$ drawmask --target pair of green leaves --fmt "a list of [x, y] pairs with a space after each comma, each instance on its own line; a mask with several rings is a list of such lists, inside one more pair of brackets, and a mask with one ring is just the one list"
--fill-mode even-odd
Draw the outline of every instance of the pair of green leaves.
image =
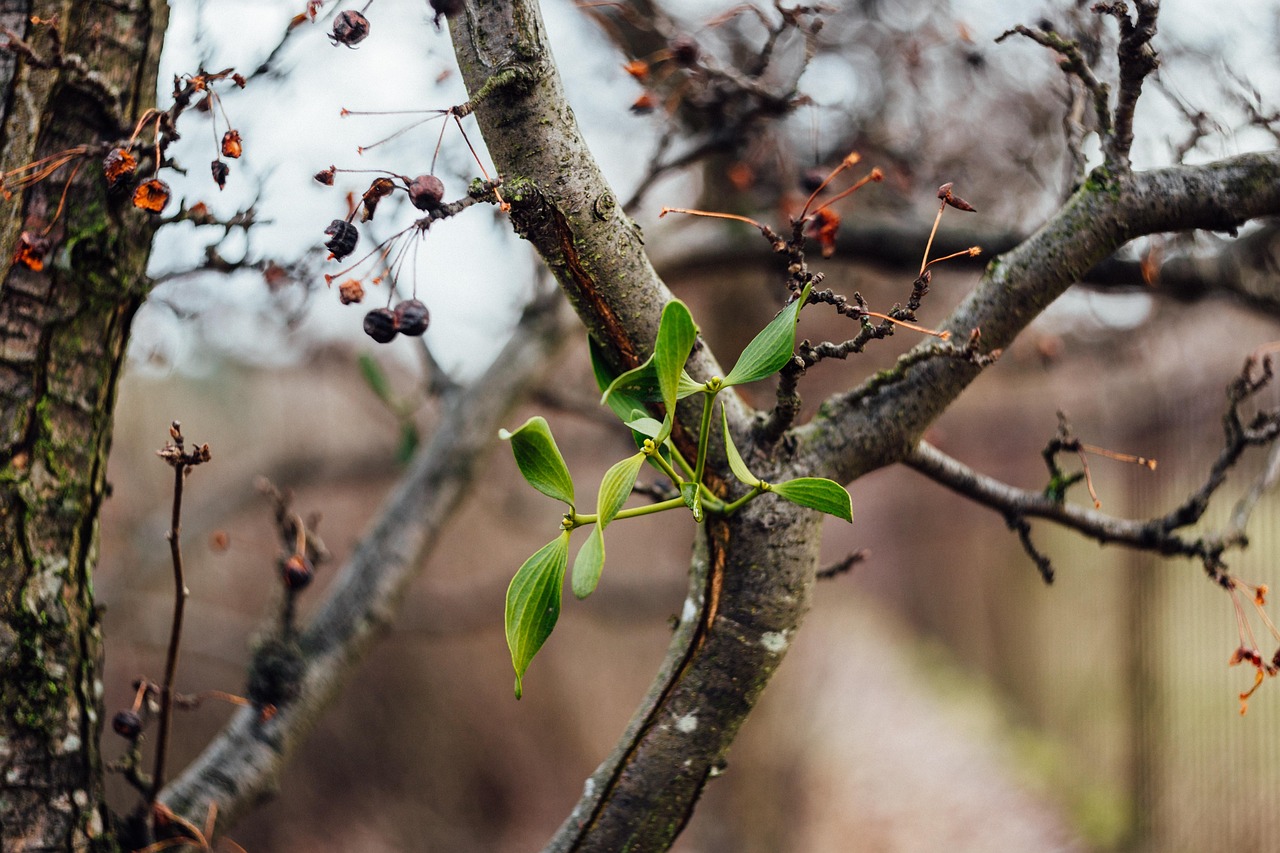
[[[522, 692], [521, 678], [529, 663], [553, 630], [561, 610], [561, 592], [568, 561], [570, 528], [567, 523], [561, 534], [529, 558], [517, 572], [508, 589], [505, 618], [507, 640], [516, 674], [515, 692], [518, 699]], [[632, 490], [646, 454], [639, 452], [612, 466], [603, 476], [597, 497], [597, 511], [592, 531], [580, 549], [574, 563], [570, 587], [578, 598], [584, 598], [594, 591], [602, 574], [605, 556], [603, 531], [621, 510]], [[568, 505], [570, 519], [576, 512], [573, 480], [544, 418], [532, 417], [515, 432], [500, 431], [500, 437], [511, 442], [514, 456], [524, 478], [537, 490]]]

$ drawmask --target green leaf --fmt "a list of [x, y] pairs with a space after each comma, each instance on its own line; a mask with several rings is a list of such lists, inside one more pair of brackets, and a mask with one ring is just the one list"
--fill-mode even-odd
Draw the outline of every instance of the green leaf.
[[514, 457], [523, 476], [538, 491], [574, 507], [574, 490], [572, 478], [545, 419], [540, 416], [534, 416], [514, 432], [499, 430], [499, 437], [511, 442]]
[[687, 372], [682, 370], [679, 379], [677, 389], [677, 399], [683, 399], [694, 394], [706, 391], [705, 383], [700, 383], [693, 379]]
[[722, 404], [721, 408], [722, 418], [723, 437], [726, 454], [731, 470], [737, 479], [754, 488], [760, 484], [760, 480], [749, 470], [734, 443], [728, 426], [726, 413]]
[[[592, 338], [589, 343], [593, 371], [598, 385], [602, 392], [602, 401], [624, 422], [633, 419], [637, 410], [647, 414], [646, 404], [663, 400], [662, 392], [653, 358], [619, 376], [613, 376], [604, 360], [597, 344]], [[705, 390], [704, 384], [696, 382], [682, 368], [677, 382], [676, 399], [682, 399]]]
[[678, 300], [673, 300], [664, 307], [654, 348], [653, 362], [662, 401], [669, 411], [673, 409], [678, 398], [681, 374], [697, 337], [697, 330], [687, 306]]
[[601, 402], [607, 404], [612, 396], [619, 394], [638, 400], [649, 402], [661, 399], [661, 394], [653, 361], [653, 355], [646, 361], [616, 377], [603, 393]]
[[401, 464], [405, 464], [409, 462], [420, 444], [420, 438], [416, 424], [410, 420], [405, 420], [401, 424], [399, 441], [396, 452], [396, 461]]
[[701, 502], [701, 491], [698, 484], [694, 482], [686, 482], [681, 484], [680, 488], [681, 496], [687, 506], [692, 512], [695, 522], [700, 523], [704, 520], [704, 513]]
[[626, 426], [646, 437], [653, 439], [657, 437], [664, 429], [664, 424], [653, 417], [645, 416], [626, 422]]
[[600, 484], [597, 503], [597, 526], [602, 528], [608, 525], [621, 509], [633, 489], [639, 470], [646, 458], [644, 453], [640, 452], [613, 465], [605, 474]]
[[745, 384], [765, 378], [779, 371], [793, 355], [796, 329], [801, 302], [798, 298], [790, 304], [763, 329], [753, 339], [742, 352], [737, 362], [724, 381], [725, 386]]
[[605, 551], [601, 527], [597, 524], [593, 528], [587, 540], [581, 547], [575, 559], [571, 581], [572, 591], [577, 598], [584, 599], [594, 591], [601, 577], [605, 556]]
[[803, 477], [770, 486], [770, 491], [793, 503], [820, 511], [852, 522], [852, 509], [850, 496], [842, 486], [831, 480], [823, 478]]
[[[637, 417], [637, 412], [644, 415], [647, 411], [645, 404], [648, 400], [656, 399], [656, 395], [647, 399], [620, 389], [608, 393], [616, 377], [605, 362], [602, 351], [594, 339], [589, 337], [588, 341], [592, 367], [599, 389], [604, 395], [604, 401], [621, 421], [625, 422]], [[656, 394], [656, 376], [652, 385], [653, 393]]]
[[513, 578], [507, 590], [505, 613], [506, 637], [516, 675], [515, 684], [515, 695], [518, 700], [522, 694], [522, 678], [532, 659], [550, 635], [560, 615], [562, 588], [567, 564], [569, 535], [566, 531], [535, 553], [522, 565]]
[[395, 403], [388, 378], [376, 360], [367, 353], [362, 353], [358, 358], [358, 366], [364, 380], [376, 396], [389, 408], [395, 408]]

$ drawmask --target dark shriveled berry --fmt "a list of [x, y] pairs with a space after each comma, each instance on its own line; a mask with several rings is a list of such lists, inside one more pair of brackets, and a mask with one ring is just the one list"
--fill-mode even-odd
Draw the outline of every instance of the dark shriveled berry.
[[419, 210], [430, 211], [439, 207], [444, 197], [444, 186], [439, 178], [429, 174], [416, 177], [408, 184], [408, 192], [411, 203]]
[[369, 35], [370, 25], [366, 17], [359, 12], [347, 10], [336, 15], [333, 31], [329, 36], [334, 45], [343, 44], [349, 47], [353, 47], [362, 41]]
[[131, 710], [121, 710], [114, 717], [112, 721], [112, 728], [118, 735], [131, 740], [137, 738], [142, 729], [142, 721], [139, 715]]
[[700, 55], [700, 49], [698, 44], [692, 37], [685, 35], [679, 35], [671, 41], [669, 47], [673, 59], [679, 64], [685, 67], [690, 67], [695, 65]]
[[330, 251], [334, 260], [340, 260], [348, 256], [354, 251], [358, 241], [358, 230], [351, 223], [341, 219], [334, 219], [329, 227], [323, 233], [331, 238], [324, 244]]
[[460, 13], [463, 8], [463, 4], [462, 0], [430, 0], [430, 5], [435, 13], [438, 21], [439, 16], [451, 17]]
[[295, 592], [304, 588], [311, 582], [314, 576], [314, 569], [311, 563], [304, 556], [295, 553], [281, 563], [281, 570], [282, 580], [289, 589]]
[[380, 308], [369, 311], [364, 318], [363, 326], [365, 333], [379, 343], [387, 343], [394, 339], [398, 333], [396, 315], [390, 309]]
[[416, 299], [404, 300], [395, 306], [394, 313], [398, 331], [407, 336], [421, 336], [427, 329], [429, 322], [429, 313], [425, 304]]

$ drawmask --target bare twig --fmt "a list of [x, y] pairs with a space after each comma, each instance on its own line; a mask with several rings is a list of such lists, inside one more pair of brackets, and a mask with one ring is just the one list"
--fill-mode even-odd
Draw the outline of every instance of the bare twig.
[[1239, 407], [1269, 383], [1272, 376], [1269, 360], [1264, 359], [1256, 376], [1257, 363], [1251, 358], [1227, 390], [1229, 407], [1224, 419], [1224, 445], [1203, 484], [1172, 512], [1146, 520], [1126, 520], [1066, 503], [1063, 497], [1071, 481], [1050, 462], [1054, 478], [1044, 493], [1019, 489], [978, 473], [925, 442], [920, 442], [903, 460], [907, 465], [956, 492], [1002, 513], [1048, 581], [1053, 577], [1047, 559], [1030, 545], [1027, 517], [1044, 518], [1077, 531], [1103, 544], [1116, 543], [1161, 554], [1199, 558], [1210, 577], [1219, 584], [1228, 581], [1221, 555], [1228, 549], [1242, 547], [1248, 543], [1242, 527], [1259, 494], [1274, 483], [1275, 454], [1266, 474], [1233, 513], [1233, 524], [1228, 529], [1194, 538], [1184, 537], [1176, 532], [1201, 520], [1211, 497], [1224, 482], [1227, 474], [1248, 447], [1273, 445], [1280, 436], [1280, 410], [1263, 411], [1244, 422]]
[[170, 428], [172, 442], [156, 453], [174, 469], [173, 497], [170, 528], [166, 535], [170, 546], [174, 580], [174, 606], [163, 681], [160, 688], [160, 711], [156, 753], [149, 802], [154, 803], [163, 787], [174, 698], [173, 686], [176, 675], [186, 599], [189, 593], [185, 583], [180, 538], [183, 485], [187, 473], [196, 465], [209, 461], [210, 452], [207, 444], [196, 447], [189, 451], [185, 450], [180, 422], [173, 421]]

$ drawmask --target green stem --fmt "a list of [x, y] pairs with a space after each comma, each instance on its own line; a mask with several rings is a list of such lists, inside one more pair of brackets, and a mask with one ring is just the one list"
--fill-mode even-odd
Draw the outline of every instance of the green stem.
[[[678, 488], [685, 482], [660, 453], [660, 448], [655, 448], [654, 453], [648, 454], [648, 458], [653, 461], [674, 484]], [[672, 448], [674, 457], [687, 469], [687, 464]]]
[[695, 471], [693, 480], [702, 485], [710, 433], [710, 426], [716, 391], [704, 391], [704, 408], [701, 420]]
[[[638, 507], [623, 509], [614, 516], [614, 520], [643, 516], [677, 508], [685, 508], [683, 498], [678, 497], [672, 499]], [[576, 514], [572, 521], [573, 529], [590, 524], [597, 523], [599, 514]]]
[[730, 515], [735, 512], [741, 507], [759, 495], [766, 491], [765, 484], [761, 483], [754, 487], [747, 493], [741, 497], [729, 503], [724, 504], [720, 512], [725, 515]]

